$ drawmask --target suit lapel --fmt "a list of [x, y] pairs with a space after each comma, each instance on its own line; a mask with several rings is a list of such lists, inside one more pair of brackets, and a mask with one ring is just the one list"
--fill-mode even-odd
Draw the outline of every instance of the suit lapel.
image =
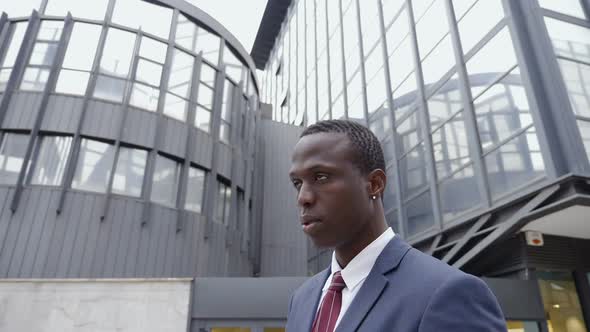
[[299, 318], [302, 329], [299, 331], [310, 331], [312, 327], [313, 321], [315, 318], [321, 295], [324, 284], [330, 273], [330, 269], [329, 268], [317, 274], [312, 283], [309, 287], [301, 304], [301, 310]]
[[370, 273], [339, 323], [336, 331], [340, 332], [351, 331], [356, 331], [382, 294], [389, 282], [388, 278], [385, 275], [398, 266], [405, 255], [411, 247], [396, 235], [387, 245], [383, 250], [377, 259]]

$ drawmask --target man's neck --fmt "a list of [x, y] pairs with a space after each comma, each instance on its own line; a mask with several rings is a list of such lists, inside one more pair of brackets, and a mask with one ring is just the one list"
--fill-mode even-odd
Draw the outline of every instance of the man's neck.
[[352, 259], [353, 259], [365, 248], [374, 241], [386, 231], [388, 227], [384, 221], [376, 223], [370, 227], [365, 230], [356, 238], [350, 243], [340, 246], [335, 249], [336, 259], [339, 265], [344, 269]]

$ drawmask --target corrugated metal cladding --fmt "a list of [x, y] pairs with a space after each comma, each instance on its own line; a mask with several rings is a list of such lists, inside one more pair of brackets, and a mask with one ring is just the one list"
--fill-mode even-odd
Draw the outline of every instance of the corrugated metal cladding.
[[307, 275], [307, 240], [299, 225], [295, 193], [287, 173], [290, 168], [291, 160], [290, 154], [303, 128], [278, 123], [268, 120], [262, 120], [262, 137], [271, 138], [263, 141], [264, 156], [257, 156], [264, 159], [264, 166], [262, 170], [258, 170], [263, 178], [264, 183], [262, 197], [264, 203], [263, 208], [261, 248], [261, 276], [300, 276]]
[[[0, 278], [91, 278], [188, 277], [230, 275], [251, 275], [246, 253], [241, 252], [239, 246], [226, 246], [225, 241], [227, 229], [222, 225], [214, 222], [210, 238], [203, 241], [205, 226], [202, 217], [192, 213], [181, 232], [176, 232], [177, 210], [153, 205], [151, 209], [152, 221], [142, 227], [141, 220], [143, 204], [136, 200], [121, 197], [113, 198], [110, 207], [109, 218], [101, 222], [100, 217], [105, 201], [105, 196], [89, 193], [71, 192], [66, 195], [65, 209], [59, 216], [54, 211], [61, 191], [55, 189], [39, 188], [26, 188], [22, 198], [27, 209], [18, 209], [14, 215], [7, 209], [15, 190], [4, 187], [0, 189], [0, 204], [2, 208], [0, 218]], [[233, 258], [230, 265], [229, 257]]]

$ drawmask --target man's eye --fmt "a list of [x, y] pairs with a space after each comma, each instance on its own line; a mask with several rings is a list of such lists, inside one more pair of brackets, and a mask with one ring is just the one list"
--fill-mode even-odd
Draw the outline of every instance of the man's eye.
[[301, 181], [295, 180], [293, 181], [292, 182], [293, 186], [297, 189], [299, 189], [301, 185]]
[[319, 174], [317, 175], [316, 176], [316, 181], [324, 181], [328, 179], [328, 176], [325, 174]]

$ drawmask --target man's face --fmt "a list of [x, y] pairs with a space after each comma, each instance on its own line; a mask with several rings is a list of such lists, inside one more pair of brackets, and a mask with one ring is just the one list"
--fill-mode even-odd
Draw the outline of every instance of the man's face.
[[295, 147], [292, 157], [292, 167], [290, 173], [290, 178], [297, 191], [297, 201], [300, 211], [300, 219], [303, 230], [313, 241], [318, 247], [337, 247], [354, 242], [366, 227], [371, 217], [369, 183], [367, 179], [353, 162], [356, 156], [347, 135], [340, 133], [318, 133], [302, 137]]

